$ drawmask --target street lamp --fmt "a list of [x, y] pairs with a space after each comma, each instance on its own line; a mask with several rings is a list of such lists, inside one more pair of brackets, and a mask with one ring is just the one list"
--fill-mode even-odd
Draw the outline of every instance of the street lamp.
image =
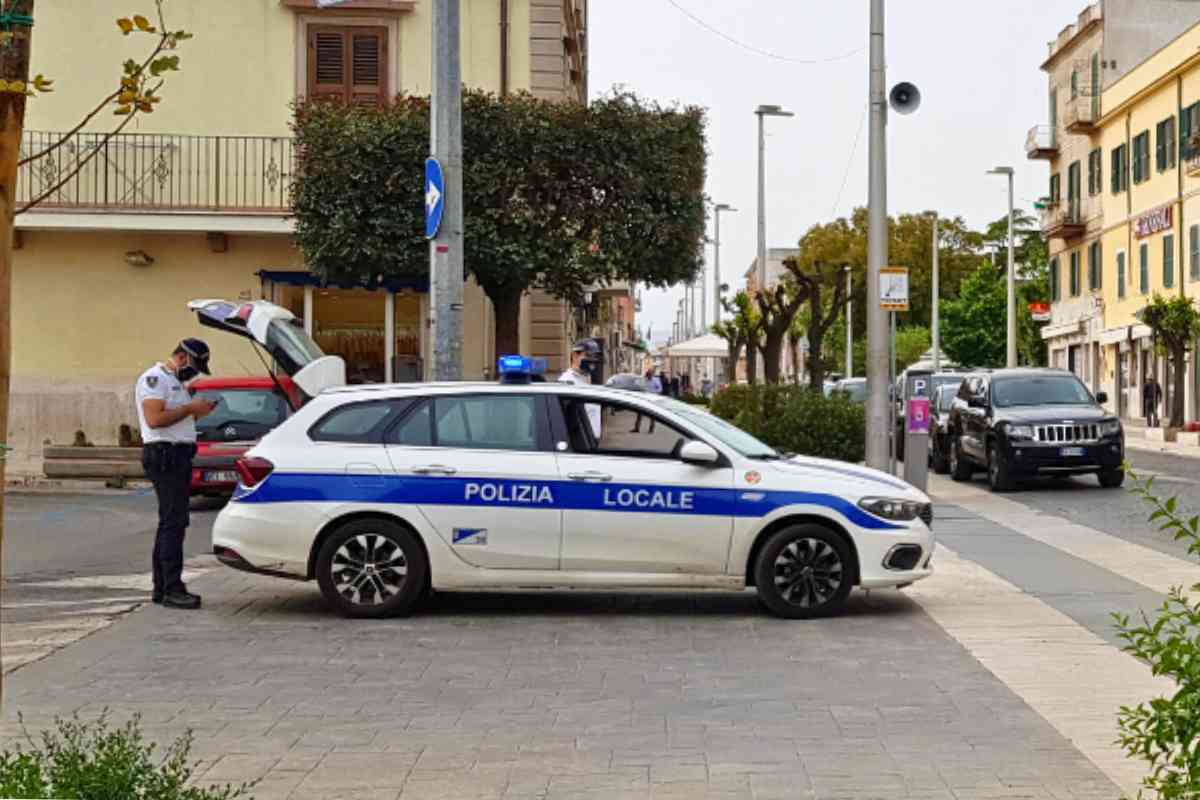
[[845, 265], [844, 270], [846, 281], [846, 290], [845, 313], [846, 335], [845, 374], [846, 379], [853, 377], [853, 365], [852, 294], [852, 275], [850, 265]]
[[1006, 354], [1006, 367], [1011, 368], [1017, 367], [1015, 296], [1014, 233], [1014, 169], [1010, 167], [997, 167], [987, 172], [991, 174], [1008, 176], [1008, 237], [1007, 294], [1006, 317], [1007, 325]]
[[715, 304], [713, 320], [715, 324], [721, 323], [722, 303], [721, 278], [720, 271], [720, 216], [722, 212], [734, 212], [738, 210], [728, 204], [721, 203], [714, 206], [715, 231], [714, 246], [714, 296]]
[[768, 116], [779, 117], [791, 117], [795, 115], [777, 105], [761, 105], [754, 111], [758, 118], [758, 234], [759, 287], [760, 291], [765, 289], [767, 280], [766, 261], [767, 250], [766, 241], [765, 202], [765, 149], [764, 118]]

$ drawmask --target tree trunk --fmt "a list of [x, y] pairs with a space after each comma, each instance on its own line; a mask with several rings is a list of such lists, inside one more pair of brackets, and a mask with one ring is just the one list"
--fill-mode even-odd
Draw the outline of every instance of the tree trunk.
[[1173, 349], [1171, 356], [1174, 371], [1171, 404], [1170, 427], [1175, 428], [1182, 428], [1184, 424], [1185, 410], [1186, 375], [1186, 348], [1181, 346]]
[[801, 373], [799, 355], [799, 340], [789, 332], [788, 337], [788, 346], [791, 358], [791, 362], [793, 367], [793, 385], [799, 385], [801, 378]]
[[[4, 92], [0, 94], [0, 446], [7, 440], [11, 366], [11, 305], [12, 257], [17, 170], [25, 115], [26, 97], [22, 93]], [[31, 29], [18, 24], [13, 26], [14, 37], [9, 47], [0, 47], [0, 79], [28, 82]], [[3, 536], [5, 477], [5, 450], [0, 449], [0, 568], [3, 562]], [[34, 0], [7, 4], [9, 11], [33, 16]], [[3, 698], [3, 668], [0, 662], [0, 703]]]
[[730, 385], [735, 385], [737, 381], [736, 371], [743, 347], [742, 343], [738, 338], [728, 342], [728, 361], [725, 372], [726, 378], [726, 382]]
[[758, 343], [752, 340], [746, 344], [747, 376], [747, 380], [750, 385], [755, 385], [757, 382], [757, 365], [759, 350]]
[[821, 326], [814, 325], [809, 328], [808, 338], [809, 344], [808, 370], [810, 377], [810, 390], [816, 392], [823, 392], [823, 387], [826, 371], [826, 365], [822, 354], [823, 342], [825, 331]]
[[518, 289], [484, 287], [486, 293], [493, 305], [495, 317], [494, 336], [496, 357], [520, 354], [520, 318], [522, 291]]
[[764, 336], [762, 350], [764, 362], [764, 379], [766, 383], [775, 384], [780, 383], [780, 364], [783, 346], [784, 331], [776, 331], [767, 330]]

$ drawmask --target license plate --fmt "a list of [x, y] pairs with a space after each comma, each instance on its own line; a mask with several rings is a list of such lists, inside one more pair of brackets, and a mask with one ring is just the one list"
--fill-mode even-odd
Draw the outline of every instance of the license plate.
[[1065, 447], [1060, 449], [1060, 455], [1063, 457], [1083, 457], [1085, 454], [1085, 449], [1081, 447]]
[[204, 473], [204, 478], [205, 482], [218, 483], [235, 483], [238, 479], [236, 471], [210, 471]]

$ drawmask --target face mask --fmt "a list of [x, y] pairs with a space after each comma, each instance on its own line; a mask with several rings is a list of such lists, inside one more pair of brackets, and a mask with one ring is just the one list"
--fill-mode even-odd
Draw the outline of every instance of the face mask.
[[181, 383], [186, 383], [194, 378], [199, 374], [199, 370], [190, 364], [184, 366], [177, 369], [176, 376]]
[[593, 364], [589, 361], [581, 361], [579, 370], [585, 374], [591, 375], [593, 369]]

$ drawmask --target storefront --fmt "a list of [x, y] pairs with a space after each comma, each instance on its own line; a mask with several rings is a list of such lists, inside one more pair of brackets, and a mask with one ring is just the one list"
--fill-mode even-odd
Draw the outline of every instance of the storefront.
[[325, 353], [342, 357], [347, 364], [347, 379], [350, 384], [408, 382], [420, 381], [424, 373], [423, 353], [427, 352], [428, 281], [386, 281], [375, 287], [327, 284], [308, 272], [263, 270], [259, 274], [263, 297], [288, 309], [304, 320], [305, 328]]

